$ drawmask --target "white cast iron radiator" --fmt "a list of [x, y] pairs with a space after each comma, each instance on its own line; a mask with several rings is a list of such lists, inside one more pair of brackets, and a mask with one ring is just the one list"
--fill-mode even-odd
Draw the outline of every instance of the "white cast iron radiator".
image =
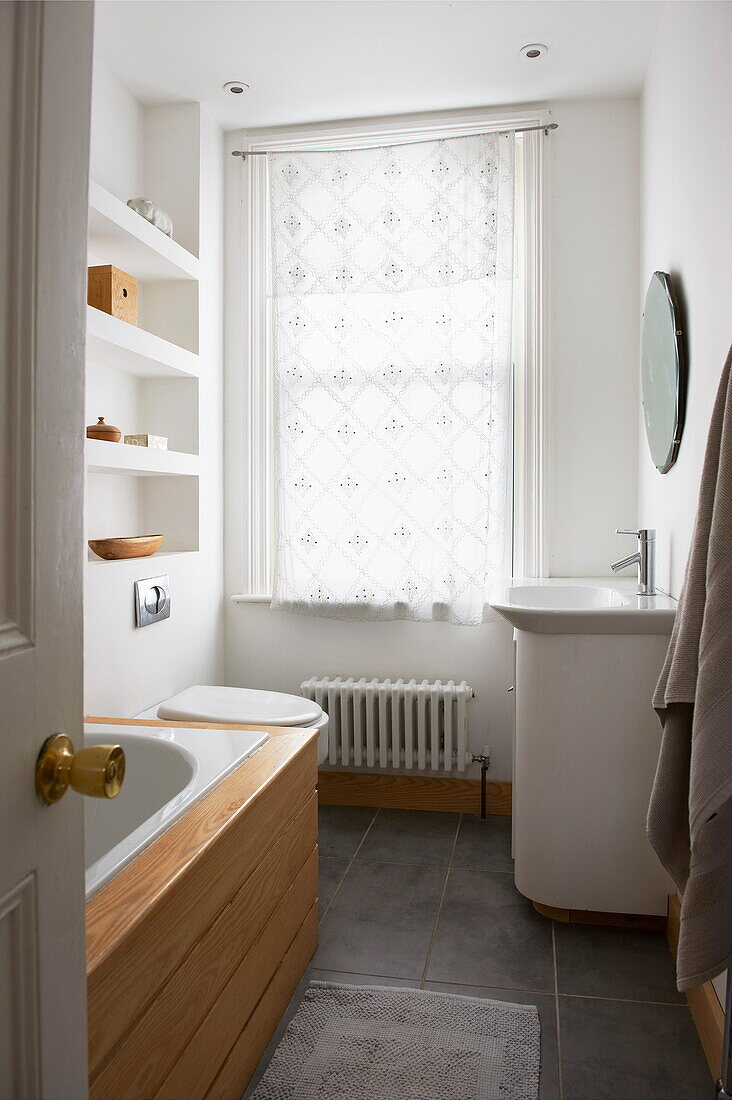
[[466, 682], [429, 682], [353, 679], [313, 677], [300, 685], [302, 695], [317, 702], [329, 716], [329, 764], [454, 771], [463, 772], [473, 759], [468, 752], [467, 706], [474, 693]]

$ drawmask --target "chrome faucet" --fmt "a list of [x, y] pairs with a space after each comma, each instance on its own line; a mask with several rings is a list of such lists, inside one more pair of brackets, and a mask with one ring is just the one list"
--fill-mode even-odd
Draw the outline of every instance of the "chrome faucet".
[[638, 551], [634, 554], [611, 564], [612, 571], [616, 573], [634, 564], [638, 566], [638, 581], [636, 591], [638, 595], [655, 595], [655, 545], [656, 533], [655, 529], [642, 529], [636, 530], [616, 529], [616, 534], [624, 534], [637, 536], [638, 542]]

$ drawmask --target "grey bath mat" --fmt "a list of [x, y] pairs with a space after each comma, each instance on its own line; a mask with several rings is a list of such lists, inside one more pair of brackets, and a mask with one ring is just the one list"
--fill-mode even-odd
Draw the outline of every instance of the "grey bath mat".
[[251, 1100], [537, 1100], [540, 1068], [540, 1025], [536, 1007], [415, 989], [312, 982], [264, 1074]]

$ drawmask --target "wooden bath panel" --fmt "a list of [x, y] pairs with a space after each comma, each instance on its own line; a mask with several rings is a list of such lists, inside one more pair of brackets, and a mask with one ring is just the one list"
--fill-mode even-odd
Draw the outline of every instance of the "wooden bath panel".
[[291, 946], [246, 1025], [240, 1034], [212, 1086], [206, 1094], [206, 1100], [239, 1100], [255, 1069], [317, 945], [317, 906], [313, 906]]
[[[317, 859], [315, 855], [317, 832], [317, 800], [314, 792], [309, 800], [210, 927], [196, 943], [144, 1011], [140, 1014], [91, 1082], [90, 1094], [94, 1100], [119, 1100], [120, 1081], [125, 1081], [129, 1094], [137, 1096], [153, 1095], [190, 1037], [211, 1008], [231, 974], [251, 947], [275, 909], [290, 892], [294, 880], [309, 888], [308, 907], [317, 890]], [[309, 875], [298, 874], [304, 866], [313, 869]], [[281, 946], [280, 959], [294, 933]]]
[[[189, 811], [87, 904], [90, 1092], [94, 1100], [152, 1097], [242, 966], [241, 962], [255, 951], [263, 933], [299, 881], [299, 924], [315, 901], [317, 888], [315, 839], [317, 834], [316, 731], [293, 731], [272, 739]], [[267, 981], [282, 959], [298, 929], [287, 924], [269, 947], [271, 967]], [[221, 1064], [217, 1062], [206, 1083], [207, 1088]], [[240, 1015], [235, 1020], [240, 1031], [247, 1019]], [[186, 1090], [187, 1100], [199, 1095]]]
[[[311, 879], [317, 875], [316, 859], [311, 858], [267, 924], [260, 937], [242, 961], [194, 1036], [189, 1040], [172, 1070], [155, 1096], [155, 1100], [179, 1100], [183, 1096], [204, 1096], [234, 1048], [287, 953], [302, 930], [312, 912], [317, 916], [317, 906], [311, 906]], [[291, 978], [289, 983], [281, 976], [289, 991], [280, 1013], [270, 1018], [271, 1028], [262, 1046], [250, 1050], [253, 1061], [248, 1073], [243, 1071], [237, 1078], [237, 1100], [243, 1094], [250, 1076], [270, 1038], [317, 944], [317, 920], [313, 936], [305, 934], [306, 955], [302, 962], [299, 946], [294, 948], [295, 955], [302, 963], [299, 969], [287, 970]]]

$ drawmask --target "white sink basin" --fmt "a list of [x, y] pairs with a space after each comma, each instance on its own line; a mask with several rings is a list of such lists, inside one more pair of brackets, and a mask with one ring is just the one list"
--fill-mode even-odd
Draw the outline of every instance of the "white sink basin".
[[491, 602], [491, 606], [518, 629], [544, 633], [635, 634], [670, 634], [675, 616], [676, 601], [665, 595], [650, 597], [636, 595], [634, 581], [578, 578], [521, 579], [501, 590]]
[[518, 606], [535, 609], [540, 608], [555, 610], [590, 609], [627, 606], [631, 602], [630, 598], [611, 588], [603, 587], [571, 585], [562, 586], [517, 586], [510, 589], [508, 594], [510, 603]]

